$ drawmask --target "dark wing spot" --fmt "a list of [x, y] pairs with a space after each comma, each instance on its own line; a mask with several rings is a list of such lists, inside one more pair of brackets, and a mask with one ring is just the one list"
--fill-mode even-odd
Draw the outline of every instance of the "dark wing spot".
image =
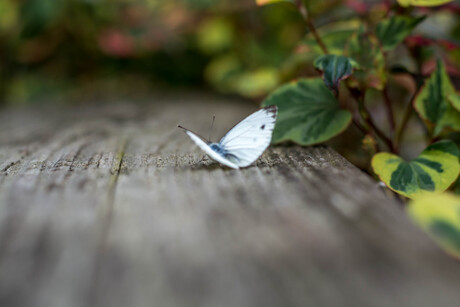
[[277, 106], [275, 105], [271, 105], [264, 108], [267, 112], [276, 112], [277, 108]]
[[278, 109], [276, 105], [269, 105], [271, 106], [264, 107], [263, 110], [264, 110], [268, 113], [270, 114], [270, 113], [272, 114], [272, 118], [276, 119], [277, 111]]
[[260, 129], [263, 130], [264, 130], [265, 126], [265, 124], [261, 126]]

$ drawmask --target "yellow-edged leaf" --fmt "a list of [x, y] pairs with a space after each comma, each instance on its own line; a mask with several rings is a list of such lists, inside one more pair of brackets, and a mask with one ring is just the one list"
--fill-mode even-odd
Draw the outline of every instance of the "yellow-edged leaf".
[[407, 208], [407, 212], [417, 225], [418, 225], [438, 244], [448, 253], [460, 259], [460, 196], [448, 193], [427, 195], [425, 197], [410, 202]]
[[445, 140], [433, 144], [429, 146], [416, 158], [408, 162], [396, 155], [388, 153], [379, 153], [375, 155], [372, 160], [372, 166], [374, 171], [387, 186], [394, 191], [409, 198], [416, 199], [431, 193], [439, 193], [444, 191], [455, 181], [459, 174], [460, 168], [459, 157], [460, 153], [458, 147], [451, 141]]
[[403, 6], [407, 7], [408, 6], [417, 6], [422, 7], [437, 6], [445, 4], [454, 1], [452, 0], [397, 0], [400, 5]]
[[460, 113], [457, 109], [459, 102], [453, 85], [452, 84], [444, 66], [441, 60], [438, 60], [436, 69], [427, 80], [419, 92], [414, 102], [414, 107], [418, 113], [425, 121], [428, 125], [434, 127], [434, 136], [438, 136], [445, 130], [451, 130], [460, 131]]

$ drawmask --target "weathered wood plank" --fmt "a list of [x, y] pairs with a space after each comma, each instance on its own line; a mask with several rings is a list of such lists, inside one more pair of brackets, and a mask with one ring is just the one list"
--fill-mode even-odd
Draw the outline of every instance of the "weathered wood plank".
[[303, 148], [292, 146], [270, 148], [254, 166], [241, 170], [222, 168], [208, 160], [200, 162], [202, 154], [175, 125], [179, 123], [198, 131], [208, 131], [212, 113], [217, 116], [215, 135], [222, 135], [236, 122], [255, 109], [252, 105], [231, 101], [220, 101], [191, 95], [185, 103], [182, 98], [160, 97], [142, 103], [50, 109], [4, 110], [0, 115], [0, 306], [326, 306], [459, 306], [460, 265], [437, 249], [405, 216], [399, 205], [386, 198], [374, 182], [331, 149], [323, 146]]

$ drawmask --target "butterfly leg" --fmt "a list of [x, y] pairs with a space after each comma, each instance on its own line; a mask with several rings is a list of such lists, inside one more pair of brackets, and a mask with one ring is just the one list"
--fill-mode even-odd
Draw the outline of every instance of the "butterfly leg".
[[203, 155], [203, 156], [200, 161], [196, 162], [199, 163], [200, 163], [206, 160], [207, 160], [207, 155]]

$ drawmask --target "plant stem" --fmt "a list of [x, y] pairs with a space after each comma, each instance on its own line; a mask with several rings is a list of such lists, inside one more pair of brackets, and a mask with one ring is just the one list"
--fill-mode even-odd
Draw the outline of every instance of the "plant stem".
[[365, 135], [369, 133], [369, 130], [362, 126], [357, 117], [353, 116], [353, 122], [358, 129]]
[[365, 113], [366, 113], [366, 117], [365, 119], [366, 121], [373, 130], [375, 131], [376, 135], [380, 137], [384, 143], [385, 143], [392, 153], [396, 153], [396, 151], [390, 138], [389, 138], [378, 128], [370, 115], [370, 114], [366, 107], [364, 107]]
[[415, 99], [417, 91], [416, 91], [410, 101], [405, 108], [403, 118], [400, 126], [396, 134], [395, 140], [395, 144], [398, 148], [399, 146], [401, 141], [404, 133], [406, 129], [405, 128], [408, 123], [409, 120], [413, 111], [413, 107], [412, 107], [414, 99]]
[[309, 15], [307, 10], [302, 1], [303, 0], [296, 0], [296, 6], [301, 14], [305, 21], [307, 26], [314, 37], [317, 43], [323, 52], [325, 54], [329, 54], [328, 50], [326, 46], [317, 32], [315, 27]]
[[[363, 133], [364, 137], [365, 136], [369, 134], [373, 135], [372, 131], [371, 131], [366, 127], [364, 127], [359, 121], [359, 117], [361, 116], [357, 115], [359, 116], [353, 116], [353, 123], [357, 128], [359, 130]], [[380, 148], [378, 142], [376, 142], [375, 145], [376, 151], [379, 152], [380, 152]]]
[[396, 152], [392, 142], [391, 139], [386, 136], [376, 125], [364, 103], [364, 94], [360, 92], [358, 94], [356, 91], [352, 91], [353, 96], [354, 96], [358, 103], [359, 111], [359, 113], [363, 119], [367, 124], [375, 133], [386, 145], [392, 153]]
[[396, 128], [394, 116], [391, 104], [391, 101], [389, 97], [388, 91], [388, 87], [386, 86], [385, 86], [382, 93], [383, 95], [384, 100], [388, 118], [390, 126], [389, 128], [390, 132], [390, 139], [393, 143], [393, 148], [397, 146], [394, 146], [394, 142], [395, 126]]
[[325, 55], [329, 53], [326, 46], [318, 34], [313, 24], [310, 19], [307, 19], [306, 22], [309, 29], [312, 33], [315, 39]]
[[401, 124], [396, 134], [395, 139], [395, 144], [398, 149], [401, 142], [406, 129], [405, 129], [411, 116], [413, 112], [413, 105], [417, 95], [424, 83], [424, 79], [421, 74], [422, 68], [422, 63], [420, 55], [420, 51], [416, 48], [411, 48], [407, 44], [406, 47], [411, 55], [417, 63], [417, 69], [415, 73], [409, 73], [415, 82], [416, 88], [409, 102], [406, 107]]

